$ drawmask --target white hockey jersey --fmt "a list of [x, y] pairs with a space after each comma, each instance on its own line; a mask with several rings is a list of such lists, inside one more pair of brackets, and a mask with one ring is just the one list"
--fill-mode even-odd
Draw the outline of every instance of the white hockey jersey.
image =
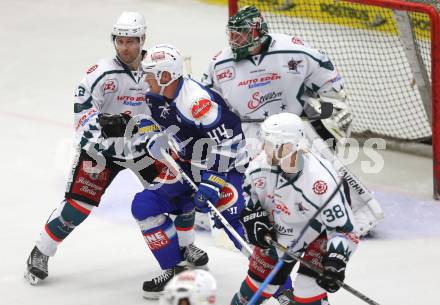
[[[310, 152], [303, 154], [303, 169], [297, 175], [290, 177], [283, 173], [279, 167], [269, 165], [266, 159], [266, 155], [264, 151], [251, 161], [245, 174], [244, 195], [248, 207], [260, 204], [269, 214], [269, 218], [273, 222], [278, 241], [282, 244], [289, 245], [296, 239], [303, 228], [317, 210], [321, 207], [334, 191], [340, 179], [333, 169], [330, 162]], [[293, 249], [294, 252], [302, 253], [309, 244], [325, 231], [328, 239], [327, 250], [338, 250], [348, 258], [358, 242], [358, 236], [353, 233], [354, 227], [354, 218], [341, 186], [338, 192], [311, 224], [304, 235]]]
[[101, 60], [88, 69], [87, 73], [80, 82], [76, 92], [74, 101], [75, 127], [81, 148], [86, 149], [93, 148], [107, 156], [123, 159], [136, 157], [138, 153], [126, 148], [131, 146], [130, 139], [118, 138], [105, 139], [101, 137], [101, 127], [97, 121], [98, 114], [103, 113], [113, 114], [126, 113], [132, 116], [139, 114], [150, 114], [150, 110], [145, 100], [145, 95], [148, 90], [148, 85], [144, 82], [142, 68], [137, 71], [132, 71], [116, 57]]

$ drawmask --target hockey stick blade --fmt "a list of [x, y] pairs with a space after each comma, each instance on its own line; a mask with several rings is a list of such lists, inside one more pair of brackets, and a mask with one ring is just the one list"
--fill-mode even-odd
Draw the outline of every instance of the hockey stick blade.
[[[287, 247], [281, 244], [274, 240], [270, 236], [266, 236], [265, 240], [270, 244], [275, 247], [286, 253], [291, 257], [295, 259], [308, 268], [315, 272], [321, 277], [323, 273], [322, 270], [308, 261], [301, 257], [293, 253], [288, 253]], [[368, 304], [373, 305], [381, 305], [362, 293], [343, 282], [336, 280], [337, 284], [355, 296], [362, 300]]]

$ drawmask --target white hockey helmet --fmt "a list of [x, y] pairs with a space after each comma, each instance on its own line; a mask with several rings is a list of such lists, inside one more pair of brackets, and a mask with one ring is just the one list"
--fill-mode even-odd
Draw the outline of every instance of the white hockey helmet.
[[175, 276], [165, 287], [164, 292], [160, 300], [160, 305], [180, 305], [184, 304], [195, 305], [212, 305], [216, 304], [216, 282], [213, 276], [209, 272], [199, 269], [197, 270], [191, 270], [185, 271]]
[[[179, 79], [183, 74], [183, 61], [182, 56], [179, 50], [171, 45], [165, 44], [161, 44], [155, 46], [147, 51], [142, 62], [142, 66], [143, 70], [146, 74], [151, 73], [154, 77], [161, 88], [161, 95], [164, 88], [169, 85], [173, 81]], [[166, 84], [161, 84], [160, 81], [164, 72], [170, 73], [171, 78]]]
[[117, 36], [128, 37], [135, 37], [144, 38], [146, 31], [146, 25], [144, 16], [138, 12], [130, 12], [124, 11], [119, 17], [114, 25], [112, 30], [111, 35], [113, 39]]
[[[276, 114], [269, 117], [261, 124], [260, 131], [260, 135], [267, 152], [269, 150], [273, 152], [275, 157], [278, 158], [280, 150], [284, 144], [292, 144], [291, 149], [289, 154], [279, 158], [280, 163], [289, 158], [293, 153], [307, 150], [308, 145], [304, 133], [304, 125], [300, 117], [292, 113], [279, 113], [281, 114]], [[297, 168], [292, 169], [294, 172], [298, 170], [298, 166], [294, 166]], [[297, 155], [297, 161], [301, 159], [298, 153]], [[300, 166], [299, 162], [295, 162]]]

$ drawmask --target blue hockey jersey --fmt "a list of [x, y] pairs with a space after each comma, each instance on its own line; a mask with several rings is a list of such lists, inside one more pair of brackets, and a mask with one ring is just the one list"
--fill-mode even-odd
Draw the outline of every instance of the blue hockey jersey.
[[246, 163], [246, 159], [240, 150], [245, 145], [239, 117], [229, 110], [221, 96], [197, 82], [189, 78], [182, 78], [177, 89], [175, 98], [170, 100], [160, 95], [148, 92], [145, 99], [151, 110], [151, 116], [166, 134], [171, 133], [178, 148], [177, 154], [182, 161], [190, 161], [192, 166], [196, 166], [205, 169], [220, 172], [227, 172]]

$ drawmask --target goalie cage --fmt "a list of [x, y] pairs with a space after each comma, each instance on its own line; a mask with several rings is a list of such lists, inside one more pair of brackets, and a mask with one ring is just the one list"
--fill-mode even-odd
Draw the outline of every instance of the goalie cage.
[[379, 137], [399, 142], [419, 142], [432, 144], [434, 193], [434, 199], [440, 200], [440, 33], [439, 12], [432, 6], [421, 2], [393, 0], [347, 0], [343, 1], [323, 0], [229, 0], [229, 16], [235, 14], [240, 7], [255, 5], [262, 13], [269, 27], [269, 32], [285, 33], [302, 39], [314, 48], [325, 50], [345, 79], [348, 101], [353, 113], [353, 133], [358, 136]]

